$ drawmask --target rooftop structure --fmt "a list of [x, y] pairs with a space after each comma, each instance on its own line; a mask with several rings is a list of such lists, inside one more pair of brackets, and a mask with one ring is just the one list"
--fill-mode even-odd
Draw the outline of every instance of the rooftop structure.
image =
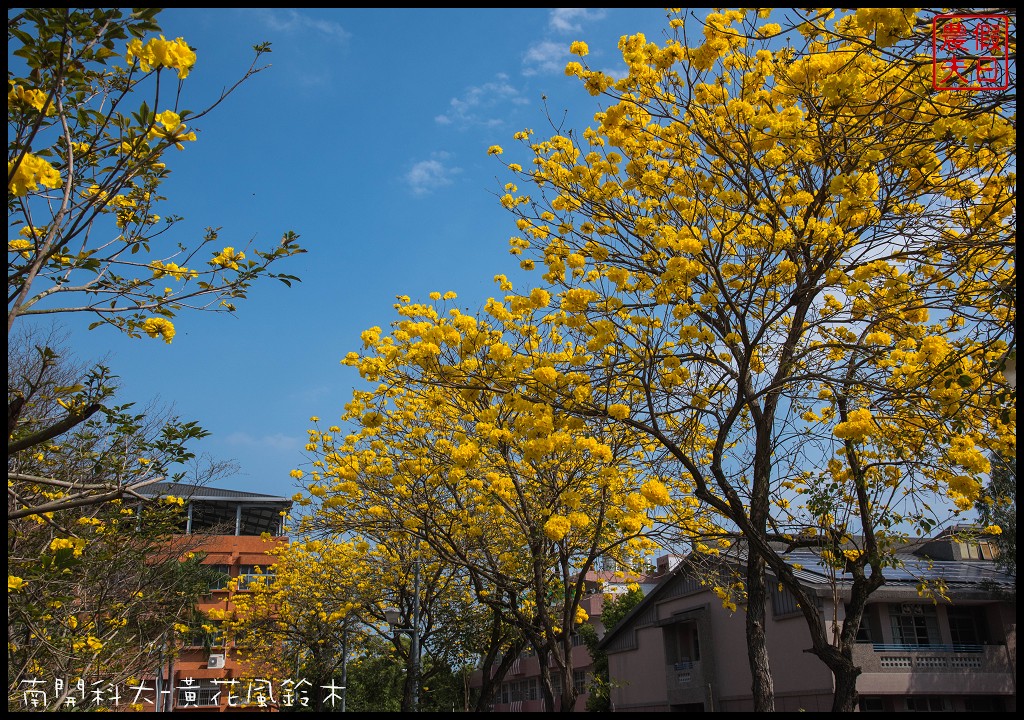
[[287, 513], [292, 505], [292, 500], [288, 498], [220, 488], [176, 483], [155, 483], [139, 490], [139, 494], [151, 498], [173, 496], [183, 498], [187, 504], [187, 517], [183, 532], [189, 534], [200, 532], [211, 532], [222, 535], [259, 536], [264, 533], [279, 537], [284, 534], [284, 519], [282, 512]]

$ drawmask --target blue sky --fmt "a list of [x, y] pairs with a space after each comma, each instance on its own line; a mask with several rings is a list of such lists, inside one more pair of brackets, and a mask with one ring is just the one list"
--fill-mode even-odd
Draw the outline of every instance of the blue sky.
[[587, 41], [591, 67], [613, 72], [624, 68], [616, 46], [620, 36], [640, 32], [658, 40], [667, 22], [662, 9], [190, 9], [166, 9], [158, 18], [166, 38], [183, 37], [197, 50], [198, 61], [185, 83], [182, 107], [196, 110], [207, 105], [247, 70], [255, 43], [271, 41], [270, 67], [243, 85], [209, 116], [195, 124], [200, 139], [169, 158], [164, 213], [185, 216], [171, 241], [200, 237], [207, 226], [220, 227], [223, 245], [274, 244], [286, 230], [295, 230], [308, 251], [279, 268], [303, 279], [290, 289], [278, 284], [257, 285], [236, 315], [182, 314], [175, 321], [177, 333], [171, 346], [154, 339], [129, 340], [104, 327], [85, 333], [88, 317], [63, 316], [81, 359], [106, 359], [121, 379], [122, 401], [159, 399], [213, 433], [195, 448], [220, 459], [235, 459], [241, 468], [223, 487], [287, 496], [296, 490], [288, 471], [303, 464], [309, 416], [318, 415], [325, 426], [336, 423], [360, 378], [339, 360], [360, 347], [359, 333], [370, 326], [389, 326], [396, 294], [425, 300], [429, 292], [455, 290], [463, 307], [475, 310], [497, 291], [491, 278], [499, 272], [517, 278], [518, 264], [506, 250], [515, 223], [496, 198], [508, 175], [486, 148], [497, 143], [511, 152], [513, 132], [532, 127], [540, 137], [553, 135], [542, 96], [553, 119], [582, 130], [599, 106], [578, 81], [563, 74], [571, 41]]

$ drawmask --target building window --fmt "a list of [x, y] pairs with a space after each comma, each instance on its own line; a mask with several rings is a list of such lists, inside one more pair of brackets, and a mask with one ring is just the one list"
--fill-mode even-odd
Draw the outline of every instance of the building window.
[[675, 625], [676, 652], [673, 660], [676, 664], [678, 669], [687, 669], [700, 660], [699, 632], [697, 623], [693, 620]]
[[861, 696], [859, 703], [860, 710], [863, 712], [885, 712], [885, 705], [883, 697], [869, 697]]
[[214, 647], [222, 647], [224, 644], [224, 637], [223, 630], [219, 622], [204, 620], [203, 622], [192, 627], [183, 640], [185, 646], [209, 648]]
[[586, 689], [586, 678], [587, 674], [585, 670], [573, 670], [573, 681], [574, 691], [578, 694], [582, 694]]
[[220, 704], [221, 687], [212, 680], [195, 680], [188, 678], [179, 681], [177, 688], [176, 707], [182, 708], [187, 707], [214, 707]]
[[875, 606], [868, 606], [864, 608], [856, 638], [856, 642], [861, 643], [879, 643], [883, 642], [877, 614]]
[[960, 542], [959, 545], [962, 559], [969, 560], [993, 560], [995, 556], [991, 543], [987, 541], [977, 541], [975, 542]]
[[[795, 595], [786, 588], [782, 587], [780, 583], [772, 582], [770, 585], [773, 614], [774, 618], [798, 613], [801, 611]], [[815, 606], [820, 610], [822, 607], [822, 598], [814, 594], [813, 599]]]
[[940, 639], [934, 606], [906, 603], [892, 607], [891, 616], [893, 642], [897, 644], [923, 646], [940, 644]]
[[231, 577], [228, 564], [214, 564], [209, 566], [212, 576], [209, 587], [210, 591], [225, 590]]
[[978, 606], [962, 606], [960, 607], [952, 607], [947, 610], [951, 639], [954, 645], [979, 645], [987, 642], [987, 626], [984, 607]]
[[934, 712], [941, 711], [950, 711], [951, 707], [945, 697], [939, 696], [914, 696], [905, 698], [906, 711]]
[[267, 585], [273, 584], [275, 578], [275, 574], [267, 568], [257, 565], [241, 565], [239, 569], [239, 574], [237, 580], [237, 586], [239, 590], [248, 589], [250, 585], [254, 583], [263, 582]]
[[527, 680], [527, 700], [539, 700], [539, 679], [534, 677]]

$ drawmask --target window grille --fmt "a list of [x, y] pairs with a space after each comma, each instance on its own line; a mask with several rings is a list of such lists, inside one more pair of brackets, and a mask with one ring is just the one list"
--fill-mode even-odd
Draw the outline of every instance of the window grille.
[[221, 688], [211, 680], [194, 680], [190, 678], [181, 681], [177, 688], [176, 707], [214, 707], [220, 705]]

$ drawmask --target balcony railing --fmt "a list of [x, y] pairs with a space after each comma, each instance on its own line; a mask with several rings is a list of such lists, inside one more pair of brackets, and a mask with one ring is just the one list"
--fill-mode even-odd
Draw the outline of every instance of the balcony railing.
[[921, 645], [907, 644], [858, 643], [853, 650], [853, 661], [866, 673], [972, 672], [987, 673], [1008, 673], [1008, 660], [1005, 645], [955, 644]]
[[872, 645], [874, 652], [920, 652], [943, 653], [980, 653], [984, 652], [985, 646], [980, 644], [948, 644], [944, 645], [940, 644], [932, 645], [908, 644], [888, 644], [874, 643]]
[[697, 703], [705, 701], [705, 695], [708, 685], [712, 678], [705, 677], [702, 662], [698, 660], [680, 660], [682, 661], [665, 665], [667, 697], [669, 704], [683, 705], [691, 703]]
[[672, 664], [669, 676], [677, 687], [682, 688], [702, 685], [701, 665], [699, 661], [682, 661]]

